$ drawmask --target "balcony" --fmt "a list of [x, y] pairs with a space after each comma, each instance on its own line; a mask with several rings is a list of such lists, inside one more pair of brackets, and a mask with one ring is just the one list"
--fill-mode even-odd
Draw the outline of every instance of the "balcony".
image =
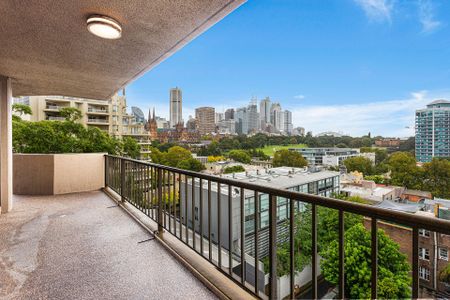
[[67, 118], [56, 116], [49, 116], [45, 119], [53, 121], [65, 121], [66, 119]]
[[106, 125], [109, 125], [109, 120], [107, 119], [92, 118], [88, 118], [87, 123]]
[[[338, 212], [339, 268], [339, 284], [334, 287], [336, 297], [342, 298], [346, 289], [345, 265], [346, 255], [344, 251], [345, 215], [351, 213], [363, 216], [369, 228], [372, 243], [370, 247], [372, 261], [379, 261], [377, 229], [393, 223], [408, 228], [410, 243], [406, 251], [411, 253], [412, 280], [411, 293], [414, 299], [419, 296], [419, 231], [426, 230], [448, 235], [450, 231], [450, 221], [436, 219], [339, 200], [284, 190], [250, 182], [244, 182], [228, 178], [212, 176], [113, 156], [106, 156], [106, 191], [118, 200], [121, 205], [129, 206], [139, 212], [140, 218], [153, 221], [159, 232], [169, 236], [193, 250], [197, 255], [219, 270], [243, 290], [250, 292], [255, 296], [263, 299], [298, 298], [322, 298], [326, 292], [323, 279], [320, 275], [318, 245], [318, 210], [324, 207]], [[276, 272], [278, 262], [277, 249], [281, 244], [288, 243], [290, 274], [297, 274], [294, 265], [296, 256], [300, 254], [295, 247], [296, 220], [303, 217], [303, 210], [306, 206], [310, 208], [312, 255], [308, 271], [309, 279], [298, 279], [305, 276], [278, 276]], [[259, 199], [263, 197], [268, 200], [268, 211], [267, 220], [262, 220], [262, 202], [257, 201], [255, 205], [249, 206], [248, 201], [253, 197]], [[373, 264], [368, 260], [371, 269], [370, 286], [378, 286], [378, 264]], [[280, 203], [285, 203], [286, 217], [280, 218]], [[377, 298], [378, 289], [372, 289], [370, 298]], [[248, 216], [254, 216], [249, 223]], [[264, 229], [262, 224], [267, 224]]]
[[88, 113], [93, 114], [109, 114], [108, 109], [104, 109], [98, 108], [89, 107], [88, 109]]
[[54, 111], [59, 111], [60, 109], [64, 107], [65, 106], [51, 105], [46, 105], [46, 106], [45, 110]]
[[101, 191], [55, 196], [15, 196], [16, 209], [8, 215], [0, 217], [0, 242], [2, 254], [0, 261], [0, 297], [23, 299], [142, 299], [148, 298], [161, 299], [211, 299], [215, 296], [155, 240], [152, 240], [152, 234], [145, 230]]

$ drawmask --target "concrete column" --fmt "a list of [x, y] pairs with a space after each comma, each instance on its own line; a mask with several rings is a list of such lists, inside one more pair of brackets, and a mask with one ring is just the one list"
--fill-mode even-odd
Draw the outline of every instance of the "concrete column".
[[0, 189], [1, 213], [5, 213], [11, 211], [12, 207], [12, 188], [13, 190], [12, 181], [12, 94], [11, 79], [6, 77], [0, 76]]

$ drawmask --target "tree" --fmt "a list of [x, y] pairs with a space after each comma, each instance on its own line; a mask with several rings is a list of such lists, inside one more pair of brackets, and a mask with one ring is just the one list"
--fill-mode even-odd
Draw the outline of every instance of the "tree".
[[251, 162], [251, 158], [249, 154], [246, 151], [242, 150], [231, 150], [228, 154], [229, 157], [235, 161], [247, 164]]
[[279, 150], [274, 153], [274, 157], [272, 161], [272, 165], [275, 167], [283, 167], [281, 166], [290, 167], [297, 167], [301, 168], [302, 167], [307, 166], [307, 162], [300, 153], [296, 151], [292, 151], [285, 149], [281, 150]]
[[[345, 242], [344, 248], [345, 254], [345, 298], [360, 299], [370, 298], [371, 286], [370, 288], [371, 268], [371, 236], [369, 231], [365, 229], [362, 224], [356, 224], [345, 232], [344, 238]], [[391, 299], [410, 298], [411, 294], [410, 286], [411, 280], [409, 273], [410, 268], [406, 256], [400, 252], [399, 246], [386, 235], [383, 230], [377, 230], [378, 242], [378, 294], [379, 298]], [[322, 258], [321, 263], [322, 273], [327, 281], [333, 284], [338, 284], [339, 270], [339, 260], [338, 241], [333, 241], [321, 254]]]
[[23, 114], [24, 115], [32, 115], [32, 110], [30, 106], [28, 105], [23, 104], [19, 103], [14, 103], [12, 106], [12, 111], [19, 115], [13, 115], [13, 120], [18, 121], [20, 121]]
[[78, 108], [72, 107], [64, 107], [59, 110], [61, 116], [65, 118], [67, 120], [65, 121], [75, 122], [82, 118], [82, 113]]
[[182, 169], [189, 170], [197, 172], [199, 172], [205, 169], [205, 166], [198, 160], [192, 157], [191, 158], [185, 159], [179, 162], [176, 167]]
[[424, 163], [423, 167], [424, 179], [423, 181], [424, 189], [431, 192], [435, 197], [446, 198], [450, 198], [450, 161], [443, 159], [433, 158], [432, 162]]
[[192, 155], [190, 151], [182, 147], [178, 146], [174, 146], [169, 149], [168, 150], [164, 158], [164, 160], [163, 164], [174, 167], [178, 167], [177, 166], [180, 162], [184, 160], [189, 160], [187, 159], [192, 158]]
[[136, 159], [139, 158], [140, 154], [140, 147], [136, 140], [130, 137], [124, 137], [122, 141], [123, 145], [123, 155]]
[[395, 185], [404, 186], [411, 189], [420, 189], [421, 187], [423, 175], [421, 169], [416, 166], [416, 161], [412, 154], [405, 152], [395, 152], [388, 158], [387, 163], [388, 167], [391, 172], [391, 184]]
[[223, 171], [224, 174], [235, 173], [241, 172], [245, 172], [245, 168], [241, 165], [237, 165], [233, 166], [225, 167]]
[[377, 184], [385, 184], [385, 177], [382, 175], [370, 175], [368, 176], [364, 176], [364, 179], [367, 180], [373, 181]]
[[369, 159], [365, 157], [361, 156], [354, 156], [356, 157], [351, 157], [343, 161], [343, 163], [346, 167], [348, 172], [358, 171], [366, 175], [371, 175], [373, 172], [373, 168], [372, 161]]
[[442, 282], [446, 283], [450, 283], [450, 264], [446, 264], [448, 265], [440, 272], [439, 276], [439, 280]]
[[92, 127], [86, 128], [80, 124], [66, 121], [62, 122], [52, 121], [41, 121], [37, 122], [19, 121], [13, 121], [13, 150], [18, 153], [79, 153], [102, 152], [107, 152], [111, 154], [117, 154], [122, 152], [122, 146], [119, 141], [113, 138], [98, 128]]

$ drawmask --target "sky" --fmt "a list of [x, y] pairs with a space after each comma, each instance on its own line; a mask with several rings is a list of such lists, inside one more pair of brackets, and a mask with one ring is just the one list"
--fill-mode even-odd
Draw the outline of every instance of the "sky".
[[293, 112], [294, 127], [300, 126], [315, 134], [326, 131], [335, 131], [358, 137], [366, 134], [404, 137], [414, 135], [414, 112], [437, 98], [450, 98], [450, 0], [249, 0], [247, 2], [183, 48], [127, 87], [127, 99], [129, 107], [138, 106], [146, 113], [149, 108], [156, 107], [156, 114], [168, 118], [169, 89], [176, 86], [183, 90], [183, 117], [186, 121], [189, 115], [194, 115], [195, 107], [213, 105], [219, 113], [230, 107], [239, 107], [247, 105], [252, 97], [263, 98], [267, 96]]

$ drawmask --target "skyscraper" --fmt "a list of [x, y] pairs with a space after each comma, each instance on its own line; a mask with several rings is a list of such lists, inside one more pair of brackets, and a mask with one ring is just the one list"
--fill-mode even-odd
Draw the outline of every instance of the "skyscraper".
[[292, 112], [288, 110], [284, 110], [284, 126], [283, 130], [286, 134], [291, 135], [292, 133], [293, 128], [292, 119]]
[[416, 111], [416, 132], [415, 143], [416, 159], [421, 162], [427, 162], [431, 161], [433, 157], [450, 157], [450, 101], [444, 100], [436, 100], [427, 105], [427, 108]]
[[199, 132], [202, 135], [210, 134], [214, 132], [215, 132], [215, 109], [212, 107], [199, 107], [201, 108], [196, 108], [195, 113], [196, 118]]
[[260, 126], [261, 130], [265, 130], [268, 123], [270, 123], [271, 107], [271, 101], [269, 97], [264, 98], [266, 99], [261, 100], [260, 105], [260, 121], [261, 125]]
[[247, 120], [248, 128], [248, 133], [257, 132], [260, 127], [259, 115], [258, 110], [257, 102], [253, 101], [248, 105], [247, 111], [247, 115], [248, 121]]
[[182, 122], [182, 90], [177, 87], [170, 89], [170, 125], [173, 129], [177, 124]]
[[228, 109], [225, 112], [225, 120], [234, 120], [235, 118], [235, 110], [232, 108]]
[[270, 122], [274, 127], [275, 131], [282, 131], [284, 128], [284, 120], [283, 122], [284, 117], [282, 114], [281, 105], [278, 103], [272, 103], [271, 107], [270, 116]]

